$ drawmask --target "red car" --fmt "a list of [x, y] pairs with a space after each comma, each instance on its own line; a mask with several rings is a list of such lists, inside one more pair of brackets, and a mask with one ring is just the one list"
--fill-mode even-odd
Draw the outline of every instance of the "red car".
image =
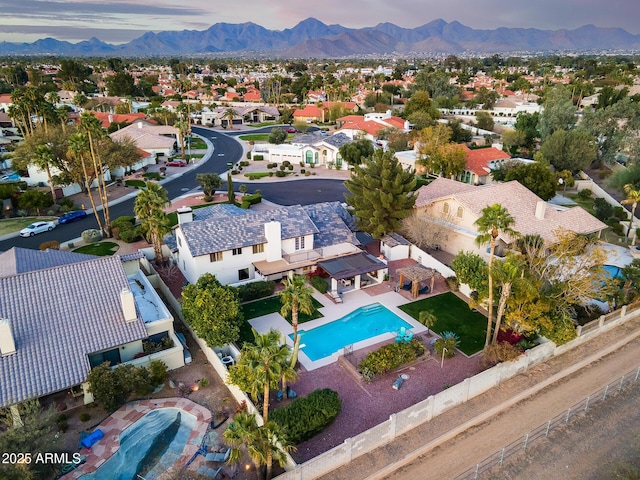
[[292, 127], [287, 127], [283, 130], [287, 133], [296, 133], [299, 131], [296, 128]]
[[185, 167], [187, 163], [181, 160], [174, 160], [172, 161], [171, 161], [166, 164], [167, 166], [178, 167]]

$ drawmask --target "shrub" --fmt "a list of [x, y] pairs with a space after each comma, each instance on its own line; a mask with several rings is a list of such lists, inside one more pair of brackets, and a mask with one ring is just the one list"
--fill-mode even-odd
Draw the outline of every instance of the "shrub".
[[617, 207], [614, 207], [614, 217], [622, 221], [626, 221], [629, 219], [628, 218], [623, 207], [619, 206], [615, 206]]
[[584, 189], [579, 192], [578, 191], [577, 197], [583, 200], [586, 200], [592, 197], [592, 191], [589, 189]]
[[386, 345], [375, 351], [368, 354], [358, 367], [364, 379], [370, 381], [376, 376], [389, 372], [404, 364], [413, 361], [425, 353], [425, 347], [418, 339], [414, 338], [406, 343], [397, 343]]
[[285, 171], [279, 170], [275, 172], [275, 175], [278, 177], [285, 177], [286, 175]]
[[434, 348], [438, 356], [441, 357], [444, 355], [444, 358], [452, 358], [455, 354], [455, 348], [458, 346], [459, 342], [456, 337], [452, 336], [445, 336], [443, 334], [442, 338], [437, 339], [434, 344]]
[[254, 205], [258, 203], [261, 203], [262, 199], [262, 195], [261, 194], [253, 193], [255, 194], [244, 195], [242, 198], [242, 203], [241, 207], [245, 209], [247, 209], [252, 205]]
[[237, 287], [239, 302], [246, 302], [270, 296], [274, 294], [275, 288], [275, 281], [259, 281], [257, 282], [253, 282], [241, 285]]
[[274, 410], [270, 415], [270, 419], [282, 427], [289, 441], [293, 444], [298, 444], [313, 437], [331, 425], [341, 410], [342, 403], [338, 393], [330, 389], [326, 388], [312, 391], [307, 397], [297, 398], [288, 405]]
[[76, 208], [74, 201], [70, 198], [66, 197], [63, 197], [59, 202], [60, 207], [65, 207], [69, 209], [70, 210], [72, 210]]
[[91, 417], [90, 414], [85, 412], [86, 413], [81, 413], [79, 416], [80, 421], [82, 422], [86, 422], [86, 421], [90, 420]]
[[291, 162], [288, 160], [286, 160], [282, 163], [282, 167], [283, 166], [287, 168], [289, 168], [291, 166]]
[[287, 166], [288, 170], [292, 171], [294, 167], [292, 166], [294, 165], [289, 165]]
[[51, 240], [53, 241], [48, 241], [44, 242], [39, 246], [39, 250], [48, 250], [46, 249], [55, 250], [59, 250], [60, 248], [60, 242], [55, 240]]
[[303, 167], [300, 172], [302, 174], [304, 174], [306, 171]]
[[67, 416], [65, 414], [61, 414], [56, 418], [56, 423], [60, 432], [65, 433], [68, 428]]
[[274, 162], [272, 163], [268, 163], [267, 166], [268, 169], [276, 168], [278, 165], [278, 164]]
[[200, 388], [204, 388], [208, 386], [209, 384], [209, 382], [207, 378], [203, 378], [198, 381], [198, 384]]
[[143, 174], [143, 177], [149, 180], [161, 180], [162, 178], [162, 176], [157, 172], [149, 172]]
[[452, 277], [447, 277], [445, 280], [448, 287], [451, 291], [457, 291], [459, 287], [459, 283], [456, 277], [454, 276], [450, 276]]
[[126, 180], [125, 182], [125, 186], [129, 187], [142, 188], [145, 186], [145, 182], [141, 180]]
[[595, 198], [593, 207], [595, 215], [598, 219], [603, 220], [610, 218], [613, 214], [613, 206], [608, 203], [604, 199], [600, 198]]
[[281, 164], [279, 168], [280, 168], [281, 171], [284, 171], [287, 167], [283, 164]]
[[521, 349], [515, 345], [505, 341], [506, 342], [499, 342], [486, 346], [482, 354], [481, 363], [486, 369], [499, 363], [517, 359], [522, 353]]
[[133, 228], [133, 227], [135, 223], [135, 217], [131, 216], [120, 216], [111, 222], [111, 226], [114, 227], [118, 227], [122, 229], [120, 230]]
[[243, 167], [248, 166], [250, 165], [249, 161], [244, 160], [239, 162], [239, 165]]
[[246, 158], [249, 159], [251, 159], [251, 151], [248, 151], [246, 154]]
[[142, 238], [139, 228], [135, 227], [137, 228], [132, 228], [124, 231], [120, 230], [120, 239], [126, 243], [132, 243], [137, 241]]
[[321, 293], [323, 294], [327, 292], [328, 290], [328, 285], [327, 283], [322, 277], [318, 276], [313, 276], [311, 279], [311, 283], [313, 287]]
[[87, 229], [89, 230], [84, 230], [81, 235], [83, 241], [89, 244], [94, 243], [96, 243], [102, 240], [102, 233], [100, 230], [94, 229]]
[[310, 176], [311, 174], [311, 172], [309, 171], [307, 171], [303, 174], [306, 176]]
[[273, 177], [274, 173], [275, 172], [269, 172], [269, 177]]
[[624, 226], [620, 223], [616, 221], [616, 223], [612, 224], [611, 227], [612, 231], [617, 235], [621, 236], [624, 235]]

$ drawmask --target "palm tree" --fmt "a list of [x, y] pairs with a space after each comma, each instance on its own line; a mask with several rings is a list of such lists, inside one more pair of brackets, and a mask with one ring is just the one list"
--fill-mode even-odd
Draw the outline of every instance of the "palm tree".
[[234, 109], [230, 107], [225, 110], [224, 114], [224, 118], [226, 118], [228, 122], [229, 128], [229, 129], [233, 129], [233, 119], [236, 114], [235, 110]]
[[517, 236], [517, 232], [511, 228], [515, 221], [506, 208], [499, 204], [496, 204], [486, 207], [482, 210], [482, 214], [475, 222], [478, 232], [475, 242], [479, 247], [490, 241], [490, 248], [488, 266], [488, 321], [485, 346], [489, 345], [491, 339], [493, 314], [493, 283], [492, 266], [497, 240], [501, 233], [512, 236]]
[[492, 267], [493, 270], [492, 275], [501, 289], [496, 318], [496, 324], [493, 336], [492, 343], [496, 343], [501, 324], [502, 318], [513, 287], [519, 284], [526, 284], [527, 280], [522, 269], [523, 265], [522, 259], [518, 256], [510, 253], [505, 261], [495, 262]]
[[69, 138], [68, 147], [68, 153], [71, 158], [74, 159], [80, 163], [86, 191], [90, 201], [98, 226], [101, 231], [104, 231], [103, 224], [98, 213], [91, 189], [91, 185], [93, 182], [93, 176], [90, 176], [85, 160], [85, 156], [88, 150], [88, 141], [84, 134], [80, 133], [76, 133]]
[[263, 397], [263, 419], [266, 424], [268, 420], [269, 404], [269, 396], [271, 388], [277, 388], [279, 380], [283, 378], [289, 381], [297, 378], [297, 374], [291, 366], [291, 353], [288, 347], [280, 342], [281, 333], [272, 329], [267, 334], [259, 334], [253, 330], [255, 340], [253, 344], [247, 342], [244, 346], [239, 360], [236, 365], [231, 367], [228, 372], [230, 382], [238, 386], [244, 391], [250, 392], [256, 402], [261, 394]]
[[298, 318], [300, 312], [310, 315], [314, 312], [312, 289], [306, 283], [306, 278], [303, 276], [298, 276], [294, 275], [283, 280], [284, 289], [281, 293], [280, 299], [282, 304], [280, 313], [283, 317], [287, 317], [290, 312], [293, 331], [293, 340], [294, 346], [297, 341]]
[[429, 329], [436, 323], [437, 319], [436, 315], [430, 311], [426, 310], [419, 312], [419, 322], [427, 327], [427, 336], [430, 336]]
[[283, 467], [287, 462], [287, 453], [295, 449], [286, 439], [281, 427], [274, 422], [267, 422], [262, 427], [258, 426], [255, 414], [238, 413], [223, 433], [223, 439], [232, 449], [227, 463], [237, 464], [242, 457], [241, 447], [246, 446], [248, 454], [259, 472], [264, 464], [266, 467], [265, 478], [269, 480], [272, 474], [271, 470], [274, 459]]
[[627, 230], [625, 238], [625, 241], [628, 241], [629, 235], [635, 219], [635, 211], [637, 206], [640, 201], [640, 189], [636, 188], [633, 184], [625, 184], [624, 187], [624, 191], [626, 195], [626, 199], [621, 201], [622, 204], [631, 204], [631, 217], [628, 229]]
[[162, 248], [162, 238], [171, 231], [169, 216], [164, 212], [164, 208], [170, 205], [167, 193], [159, 184], [152, 182], [147, 182], [144, 189], [138, 195], [134, 207], [134, 212], [141, 224], [141, 229], [150, 240], [154, 247], [155, 259], [156, 263], [160, 263], [163, 259]]
[[46, 172], [50, 189], [53, 202], [55, 203], [56, 199], [54, 184], [51, 172], [51, 167], [54, 163], [55, 157], [50, 146], [46, 144], [36, 145], [33, 160], [33, 164]]
[[174, 123], [174, 127], [178, 130], [178, 134], [179, 138], [178, 139], [181, 151], [181, 159], [185, 162], [185, 134], [187, 131], [188, 127], [187, 123], [183, 120], [179, 120]]

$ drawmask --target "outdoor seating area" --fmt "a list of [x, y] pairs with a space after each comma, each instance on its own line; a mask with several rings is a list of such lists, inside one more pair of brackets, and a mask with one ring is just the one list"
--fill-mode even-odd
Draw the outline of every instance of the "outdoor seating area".
[[433, 291], [436, 278], [441, 276], [439, 272], [431, 268], [425, 267], [419, 264], [418, 264], [396, 269], [395, 273], [399, 278], [398, 283], [401, 287], [402, 290], [411, 291], [411, 298], [415, 298], [422, 294], [426, 294]]
[[412, 339], [414, 334], [410, 330], [406, 330], [406, 328], [405, 327], [401, 327], [399, 331], [398, 331], [395, 339], [395, 343], [407, 343]]

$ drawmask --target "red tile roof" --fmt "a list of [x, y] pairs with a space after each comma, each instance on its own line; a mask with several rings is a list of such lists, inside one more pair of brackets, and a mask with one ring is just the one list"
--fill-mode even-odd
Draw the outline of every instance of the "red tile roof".
[[132, 123], [136, 120], [143, 120], [147, 118], [147, 115], [143, 113], [121, 114], [114, 114], [95, 111], [89, 112], [94, 115], [101, 123], [103, 128], [108, 128], [110, 124], [115, 122], [118, 123], [126, 122], [128, 124]]
[[489, 163], [501, 160], [505, 160], [511, 158], [510, 155], [503, 151], [493, 147], [476, 149], [471, 149], [464, 145], [466, 152], [466, 169], [474, 173], [479, 176], [485, 176], [490, 172]]

